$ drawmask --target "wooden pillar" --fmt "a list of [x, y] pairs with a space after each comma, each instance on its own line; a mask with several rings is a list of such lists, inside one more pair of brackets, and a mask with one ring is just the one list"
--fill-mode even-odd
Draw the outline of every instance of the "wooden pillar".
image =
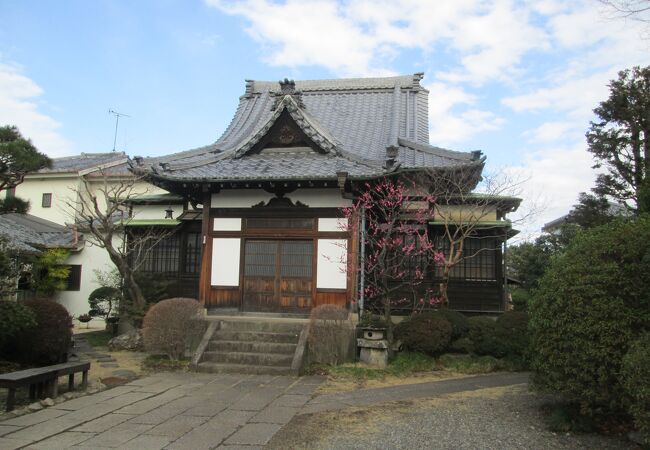
[[210, 305], [211, 266], [212, 256], [212, 239], [210, 235], [210, 231], [211, 221], [210, 217], [211, 201], [211, 193], [207, 189], [203, 194], [202, 240], [202, 250], [201, 267], [199, 285], [199, 300], [205, 309]]
[[68, 377], [68, 391], [73, 391], [74, 389], [74, 373], [70, 373]]

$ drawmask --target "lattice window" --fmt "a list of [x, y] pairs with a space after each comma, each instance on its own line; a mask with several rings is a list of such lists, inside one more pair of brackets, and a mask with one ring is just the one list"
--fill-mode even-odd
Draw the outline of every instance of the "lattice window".
[[185, 273], [197, 274], [200, 272], [201, 260], [202, 244], [201, 233], [194, 232], [192, 233], [187, 233], [185, 245]]
[[249, 229], [302, 229], [309, 230], [313, 228], [314, 224], [314, 219], [306, 218], [250, 218], [246, 220], [246, 227]]
[[[496, 238], [490, 237], [470, 237], [465, 239], [462, 259], [450, 270], [450, 278], [470, 280], [496, 280], [496, 265], [498, 253], [500, 250], [500, 246]], [[441, 250], [447, 257], [449, 254], [449, 241], [443, 236], [437, 236], [436, 239], [437, 248]], [[443, 274], [442, 267], [436, 267], [434, 270], [437, 277], [441, 277]]]
[[281, 276], [295, 278], [312, 278], [313, 244], [311, 241], [283, 241], [281, 244]]
[[245, 276], [271, 277], [275, 277], [276, 267], [276, 263], [278, 246], [276, 241], [247, 240], [245, 246]]

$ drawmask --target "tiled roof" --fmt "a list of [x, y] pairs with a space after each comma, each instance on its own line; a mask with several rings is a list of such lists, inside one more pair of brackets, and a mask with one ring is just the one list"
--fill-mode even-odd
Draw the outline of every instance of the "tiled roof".
[[75, 173], [96, 167], [127, 160], [127, 155], [122, 152], [109, 152], [107, 153], [82, 153], [79, 155], [57, 158], [52, 159], [52, 168], [41, 169], [38, 173]]
[[12, 248], [18, 251], [31, 252], [38, 252], [42, 249], [47, 248], [58, 248], [77, 249], [83, 246], [83, 237], [77, 234], [71, 229], [32, 215], [15, 213], [8, 213], [6, 214], [0, 214], [0, 236], [7, 238], [7, 245]]
[[[148, 171], [154, 179], [181, 180], [310, 179], [336, 179], [336, 170], [347, 171], [351, 178], [373, 178], [385, 173], [386, 151], [389, 146], [398, 148], [397, 167], [407, 170], [484, 164], [480, 154], [473, 152], [458, 152], [431, 146], [428, 142], [428, 91], [419, 85], [422, 74], [396, 77], [295, 81], [295, 89], [299, 91], [285, 96], [278, 82], [256, 81], [249, 80], [234, 117], [224, 133], [214, 144], [164, 157], [139, 160], [139, 170]], [[287, 111], [302, 130], [327, 156], [318, 152], [274, 154], [265, 150], [256, 154], [246, 154], [269, 130], [283, 111]]]

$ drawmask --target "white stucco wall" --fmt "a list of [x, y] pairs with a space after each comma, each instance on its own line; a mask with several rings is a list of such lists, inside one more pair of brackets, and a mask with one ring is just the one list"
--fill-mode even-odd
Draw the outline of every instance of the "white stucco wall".
[[[16, 187], [16, 196], [21, 198], [30, 202], [30, 214], [59, 224], [72, 223], [74, 217], [71, 210], [65, 203], [76, 200], [76, 191], [78, 184], [78, 178], [69, 176], [67, 177], [53, 177], [43, 178], [33, 178], [27, 177], [24, 182]], [[44, 193], [51, 193], [52, 197], [51, 208], [42, 208], [42, 197]]]
[[[56, 299], [65, 306], [72, 315], [77, 316], [77, 315], [87, 313], [89, 309], [88, 301], [88, 297], [91, 292], [101, 286], [96, 282], [94, 270], [110, 271], [114, 266], [110, 260], [105, 249], [92, 245], [88, 241], [88, 236], [85, 248], [79, 252], [71, 254], [66, 261], [67, 264], [81, 264], [81, 282], [79, 291], [64, 291], [57, 293]], [[121, 238], [116, 239], [116, 245], [121, 245]]]
[[173, 219], [177, 219], [183, 211], [183, 204], [172, 204], [170, 205], [133, 205], [133, 218], [137, 220], [154, 219], [165, 219], [166, 211], [171, 206]]
[[345, 289], [347, 286], [347, 247], [346, 249], [347, 240], [343, 239], [318, 239], [317, 248], [317, 288], [322, 289]]

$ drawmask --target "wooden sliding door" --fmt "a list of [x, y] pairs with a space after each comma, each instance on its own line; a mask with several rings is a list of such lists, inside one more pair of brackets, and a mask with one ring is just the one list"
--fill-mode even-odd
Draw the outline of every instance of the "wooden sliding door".
[[313, 283], [313, 240], [281, 240], [247, 239], [244, 245], [244, 274], [243, 307], [244, 311], [302, 313], [308, 313], [310, 309]]

